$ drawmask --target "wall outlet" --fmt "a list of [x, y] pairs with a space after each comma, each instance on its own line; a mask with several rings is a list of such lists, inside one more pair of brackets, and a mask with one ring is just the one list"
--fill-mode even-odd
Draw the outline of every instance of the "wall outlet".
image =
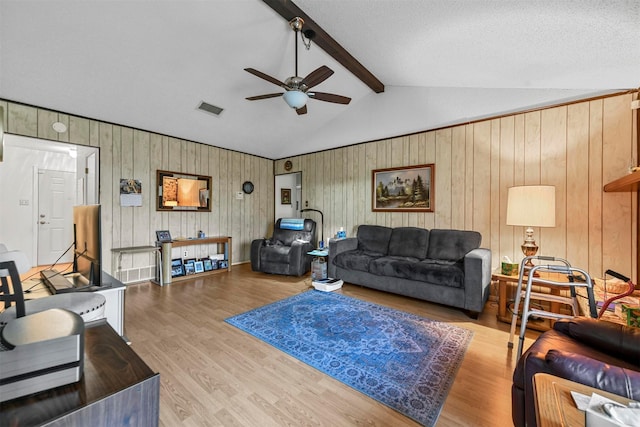
[[241, 191], [237, 192], [236, 193], [236, 199], [239, 200], [243, 200], [244, 196], [243, 192]]
[[184, 256], [185, 258], [188, 257], [188, 251], [186, 250], [184, 250]]

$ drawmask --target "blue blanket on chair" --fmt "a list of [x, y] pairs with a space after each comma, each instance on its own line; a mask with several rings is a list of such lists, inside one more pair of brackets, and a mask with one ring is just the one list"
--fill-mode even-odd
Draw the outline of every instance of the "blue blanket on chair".
[[304, 228], [304, 219], [302, 218], [282, 218], [280, 222], [280, 229], [297, 230], [303, 230]]

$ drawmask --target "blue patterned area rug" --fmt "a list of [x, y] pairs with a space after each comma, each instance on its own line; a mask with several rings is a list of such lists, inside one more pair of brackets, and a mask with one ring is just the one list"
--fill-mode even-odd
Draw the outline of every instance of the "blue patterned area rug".
[[473, 334], [468, 330], [342, 295], [311, 290], [227, 319], [228, 323], [264, 341], [332, 377], [426, 426], [434, 426]]

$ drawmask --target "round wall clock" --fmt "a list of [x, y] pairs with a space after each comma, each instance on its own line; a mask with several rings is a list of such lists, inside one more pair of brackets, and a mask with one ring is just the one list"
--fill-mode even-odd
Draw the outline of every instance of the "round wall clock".
[[292, 162], [289, 160], [287, 160], [284, 165], [284, 167], [286, 171], [290, 171], [292, 168]]
[[247, 194], [251, 194], [254, 190], [254, 185], [253, 183], [249, 181], [245, 181], [242, 186], [243, 192]]

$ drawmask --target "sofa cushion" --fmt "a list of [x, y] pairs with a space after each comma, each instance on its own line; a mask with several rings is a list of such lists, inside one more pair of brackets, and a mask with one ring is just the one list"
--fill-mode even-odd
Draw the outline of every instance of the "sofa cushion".
[[369, 272], [371, 260], [377, 259], [379, 255], [359, 250], [351, 250], [338, 254], [333, 260], [334, 265], [341, 268], [366, 272]]
[[284, 263], [288, 264], [290, 261], [289, 257], [291, 249], [291, 246], [287, 246], [282, 244], [282, 243], [278, 241], [268, 245], [270, 250], [264, 250], [260, 252], [260, 259], [261, 263]]
[[425, 260], [421, 261], [415, 258], [407, 257], [396, 257], [389, 256], [373, 259], [370, 264], [369, 272], [381, 276], [402, 278], [419, 282], [425, 282], [431, 285], [436, 285], [460, 288], [464, 288], [464, 273], [461, 264], [452, 261], [432, 260]]
[[392, 233], [392, 229], [388, 227], [373, 225], [360, 225], [357, 232], [358, 246], [358, 250], [378, 255], [385, 255], [388, 253], [389, 241]]
[[427, 258], [431, 259], [455, 261], [461, 260], [466, 254], [472, 250], [480, 247], [481, 239], [480, 233], [473, 231], [450, 230], [432, 229], [429, 234], [429, 241], [427, 253]]
[[384, 257], [379, 257], [372, 260], [369, 267], [369, 272], [376, 275], [390, 277], [394, 277], [408, 279], [412, 279], [415, 271], [415, 266], [419, 261], [418, 259], [409, 257], [386, 256]]
[[427, 254], [427, 249], [429, 238], [429, 231], [425, 229], [413, 227], [399, 227], [393, 229], [390, 237], [388, 253], [391, 256], [406, 257], [410, 257], [418, 259], [425, 259]]

